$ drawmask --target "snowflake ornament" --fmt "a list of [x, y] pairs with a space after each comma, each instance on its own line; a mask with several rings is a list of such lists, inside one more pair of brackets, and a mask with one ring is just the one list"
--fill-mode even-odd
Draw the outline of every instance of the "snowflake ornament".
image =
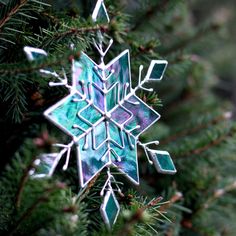
[[[137, 87], [133, 88], [131, 83], [130, 60], [129, 50], [126, 50], [106, 65], [104, 62], [104, 58], [112, 45], [114, 40], [111, 39], [105, 51], [104, 48], [104, 37], [100, 31], [97, 41], [94, 39], [94, 45], [101, 56], [101, 60], [99, 64], [95, 62], [83, 52], [78, 60], [74, 59], [72, 63], [72, 84], [69, 86], [66, 74], [62, 79], [55, 71], [40, 69], [41, 73], [48, 74], [55, 77], [59, 82], [50, 82], [50, 86], [63, 86], [67, 87], [69, 91], [69, 95], [45, 111], [44, 116], [73, 139], [69, 144], [55, 144], [62, 149], [59, 153], [43, 154], [35, 161], [36, 168], [30, 171], [33, 177], [40, 177], [51, 176], [63, 156], [66, 156], [66, 162], [62, 169], [66, 170], [69, 162], [71, 150], [74, 146], [77, 150], [77, 157], [79, 178], [80, 186], [83, 188], [100, 172], [107, 167], [107, 179], [101, 192], [101, 196], [105, 198], [100, 209], [102, 217], [109, 229], [114, 224], [120, 211], [120, 207], [115, 195], [113, 186], [120, 193], [122, 193], [114, 177], [110, 171], [110, 167], [115, 167], [135, 184], [139, 184], [139, 177], [137, 151], [137, 146], [140, 145], [145, 151], [148, 161], [156, 167], [157, 171], [161, 173], [172, 174], [176, 173], [176, 169], [168, 152], [155, 150], [148, 148], [152, 144], [159, 145], [158, 141], [147, 143], [143, 143], [139, 141], [139, 136], [159, 119], [160, 115], [153, 109], [143, 102], [135, 93], [140, 89], [148, 91], [153, 91], [151, 89], [143, 87], [145, 83], [151, 81], [161, 81], [168, 63], [164, 60], [153, 60], [150, 65], [146, 76], [142, 80], [142, 74], [143, 66], [140, 66], [139, 73], [139, 82]], [[103, 21], [110, 22], [103, 0], [98, 0], [93, 13], [92, 18], [95, 23]], [[30, 47], [25, 47], [25, 51], [29, 60], [34, 60], [48, 55], [44, 50]]]

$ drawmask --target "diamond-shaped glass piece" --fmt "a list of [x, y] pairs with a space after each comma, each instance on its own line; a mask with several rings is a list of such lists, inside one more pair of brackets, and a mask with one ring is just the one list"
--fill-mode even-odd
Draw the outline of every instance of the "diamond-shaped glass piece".
[[34, 162], [34, 168], [31, 169], [29, 173], [33, 178], [43, 178], [48, 176], [49, 177], [52, 175], [59, 161], [61, 156], [56, 153], [51, 153], [49, 154], [43, 154], [38, 157]]
[[111, 229], [113, 225], [114, 225], [116, 221], [120, 211], [120, 207], [118, 202], [115, 196], [113, 191], [111, 190], [109, 190], [106, 194], [104, 200], [104, 201], [100, 209], [102, 217], [105, 223], [109, 229]]
[[174, 164], [169, 153], [165, 151], [162, 151], [150, 150], [149, 153], [151, 157], [154, 164], [154, 165], [159, 173], [168, 174], [175, 174], [177, 172]]
[[32, 61], [37, 60], [43, 58], [47, 56], [47, 54], [44, 50], [36, 48], [30, 47], [24, 47], [24, 50], [27, 56], [28, 60]]
[[[24, 47], [24, 51], [26, 54], [28, 60], [30, 61], [34, 61], [39, 60], [44, 58], [48, 56], [47, 52], [42, 49], [30, 47], [26, 46], [28, 47]], [[44, 74], [51, 73], [54, 71], [50, 68], [45, 68], [38, 70], [42, 73], [46, 73]]]
[[149, 80], [160, 80], [162, 79], [168, 64], [168, 62], [164, 60], [153, 60], [150, 65], [146, 76]]
[[104, 22], [109, 23], [110, 20], [104, 3], [103, 0], [98, 0], [93, 13], [92, 16], [93, 21], [95, 22], [99, 21], [100, 22]]
[[117, 123], [121, 125], [121, 124], [125, 124], [124, 126], [127, 131], [132, 130], [131, 134], [135, 136], [138, 136], [146, 130], [154, 123], [158, 120], [159, 120], [160, 116], [157, 112], [150, 107], [148, 106], [140, 99], [135, 95], [134, 95], [124, 102], [123, 107], [118, 107], [113, 111], [112, 115], [112, 119]]
[[[62, 130], [66, 133], [73, 137], [74, 139], [78, 140], [80, 136], [84, 134], [88, 129], [91, 129], [91, 125], [97, 122], [101, 118], [101, 114], [98, 112], [91, 106], [88, 107], [88, 103], [81, 99], [80, 95], [75, 93], [68, 96], [63, 99], [44, 112], [45, 116]], [[88, 114], [84, 114], [83, 110], [84, 111], [88, 111]]]

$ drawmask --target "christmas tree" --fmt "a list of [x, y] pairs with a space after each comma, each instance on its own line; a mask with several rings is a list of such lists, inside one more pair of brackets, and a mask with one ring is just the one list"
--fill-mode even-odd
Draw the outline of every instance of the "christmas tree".
[[[105, 1], [111, 23], [105, 21], [95, 25], [91, 15], [97, 1], [69, 1], [1, 0], [0, 5], [0, 84], [1, 94], [0, 107], [1, 111], [0, 128], [1, 135], [0, 210], [0, 235], [168, 235], [197, 235], [201, 236], [222, 235], [235, 235], [235, 229], [236, 160], [234, 152], [236, 140], [234, 77], [235, 42], [235, 8], [233, 0], [226, 3], [215, 1], [148, 0], [144, 1]], [[138, 95], [140, 99], [161, 114], [162, 118], [141, 136], [143, 143], [158, 139], [160, 143], [158, 149], [167, 150], [171, 155], [178, 171], [176, 175], [170, 176], [158, 174], [153, 166], [148, 165], [142, 148], [138, 149], [138, 157], [140, 177], [140, 186], [134, 186], [114, 169], [112, 171], [123, 194], [119, 195], [118, 200], [121, 206], [120, 214], [114, 226], [110, 232], [103, 222], [99, 212], [102, 200], [99, 194], [107, 178], [105, 170], [98, 174], [83, 188], [79, 188], [76, 158], [76, 153], [72, 151], [68, 169], [63, 172], [64, 158], [60, 161], [52, 178], [37, 179], [30, 177], [30, 173], [37, 167], [35, 161], [43, 153], [58, 153], [55, 143], [68, 143], [68, 136], [47, 121], [42, 115], [44, 111], [68, 94], [64, 86], [50, 87], [49, 83], [54, 79], [50, 74], [42, 76], [41, 70], [51, 68], [56, 71], [64, 70], [60, 77], [66, 76], [71, 80], [71, 64], [73, 60], [80, 60], [83, 51], [96, 61], [100, 58], [94, 47], [93, 39], [97, 36], [98, 31], [113, 38], [114, 42], [106, 57], [106, 64], [127, 48], [131, 55], [132, 83], [138, 85], [139, 65], [144, 64], [144, 71], [148, 70], [150, 61], [155, 59], [168, 61], [169, 65], [162, 82], [151, 84], [155, 92], [141, 91]], [[32, 62], [28, 62], [23, 50], [25, 46], [40, 48], [48, 52], [48, 56]]]

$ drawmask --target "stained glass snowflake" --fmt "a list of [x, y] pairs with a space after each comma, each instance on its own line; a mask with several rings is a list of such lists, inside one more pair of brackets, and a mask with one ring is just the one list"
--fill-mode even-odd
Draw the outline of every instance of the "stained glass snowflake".
[[[153, 150], [149, 148], [149, 144], [158, 144], [157, 141], [144, 144], [139, 141], [139, 136], [158, 120], [160, 116], [156, 111], [141, 100], [136, 94], [137, 90], [141, 89], [149, 91], [152, 90], [142, 86], [147, 82], [155, 80], [161, 80], [168, 64], [166, 60], [153, 60], [144, 79], [142, 79], [142, 73], [143, 67], [140, 66], [139, 84], [134, 88], [132, 88], [130, 66], [130, 54], [128, 49], [123, 52], [109, 63], [104, 64], [104, 58], [113, 43], [111, 39], [105, 51], [104, 49], [103, 36], [100, 31], [98, 39], [94, 43], [101, 57], [101, 62], [98, 64], [83, 52], [79, 58], [72, 61], [72, 84], [68, 84], [66, 74], [62, 79], [57, 73], [50, 70], [41, 70], [41, 72], [54, 76], [58, 81], [49, 84], [53, 86], [66, 86], [69, 90], [69, 95], [51, 107], [44, 113], [47, 119], [53, 123], [73, 139], [69, 144], [58, 144], [62, 149], [60, 153], [56, 154], [43, 154], [37, 161], [38, 168], [36, 168], [30, 172], [34, 177], [51, 176], [62, 156], [66, 155], [66, 162], [63, 168], [66, 170], [69, 162], [70, 154], [72, 147], [77, 148], [77, 157], [79, 177], [81, 187], [85, 187], [93, 178], [96, 175], [105, 168], [107, 168], [108, 177], [101, 192], [102, 197], [106, 193], [101, 210], [102, 216], [109, 228], [114, 224], [120, 209], [113, 190], [114, 182], [119, 192], [119, 188], [110, 172], [110, 167], [115, 167], [135, 184], [139, 184], [139, 177], [137, 151], [137, 145], [140, 145], [144, 150], [150, 163], [154, 165], [159, 172], [173, 174], [176, 170], [170, 156], [167, 152]], [[103, 1], [99, 0], [96, 5], [92, 17], [95, 23], [100, 20], [109, 22], [109, 18]], [[29, 60], [35, 60], [41, 57], [47, 56], [47, 53], [41, 49], [37, 49], [29, 47], [24, 47]], [[110, 214], [107, 210], [109, 207], [113, 209], [114, 214]]]

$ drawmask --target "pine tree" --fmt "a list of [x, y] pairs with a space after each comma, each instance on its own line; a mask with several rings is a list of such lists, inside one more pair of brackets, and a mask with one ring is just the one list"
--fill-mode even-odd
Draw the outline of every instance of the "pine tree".
[[[106, 1], [111, 21], [110, 25], [104, 24], [94, 25], [90, 17], [95, 1], [71, 1], [1, 0], [0, 5], [0, 106], [1, 113], [0, 126], [1, 137], [0, 148], [1, 152], [0, 197], [0, 235], [163, 235], [170, 236], [174, 235], [195, 236], [235, 235], [235, 207], [236, 181], [235, 177], [236, 165], [235, 153], [236, 141], [236, 125], [233, 119], [235, 110], [229, 98], [235, 103], [234, 86], [234, 71], [235, 47], [234, 42], [235, 30], [234, 1], [230, 0], [224, 5], [219, 1], [146, 0], [142, 1]], [[78, 187], [76, 164], [73, 157], [68, 171], [64, 172], [59, 167], [51, 179], [31, 179], [29, 174], [38, 155], [42, 153], [52, 153], [56, 151], [52, 144], [68, 140], [67, 136], [47, 122], [42, 116], [43, 111], [67, 94], [63, 87], [49, 88], [48, 83], [53, 79], [49, 76], [43, 78], [39, 70], [46, 67], [55, 69], [63, 67], [70, 78], [71, 58], [79, 57], [82, 50], [96, 59], [92, 39], [98, 30], [106, 32], [116, 41], [107, 58], [111, 59], [127, 48], [131, 49], [132, 81], [137, 84], [138, 66], [143, 63], [146, 70], [151, 59], [165, 59], [169, 61], [166, 78], [155, 86], [155, 93], [139, 93], [140, 98], [152, 106], [162, 115], [162, 119], [141, 137], [145, 141], [160, 139], [160, 148], [170, 152], [176, 164], [178, 172], [174, 177], [158, 175], [152, 166], [147, 165], [144, 153], [140, 149], [139, 162], [141, 177], [141, 185], [137, 188], [121, 177], [123, 195], [119, 199], [122, 206], [121, 213], [111, 233], [107, 230], [101, 220], [99, 209], [101, 202], [99, 195], [105, 177], [104, 173], [99, 174], [84, 190]], [[27, 45], [43, 49], [49, 52], [49, 57], [35, 62], [28, 63], [22, 49]], [[76, 50], [72, 51], [69, 46], [73, 43]]]

